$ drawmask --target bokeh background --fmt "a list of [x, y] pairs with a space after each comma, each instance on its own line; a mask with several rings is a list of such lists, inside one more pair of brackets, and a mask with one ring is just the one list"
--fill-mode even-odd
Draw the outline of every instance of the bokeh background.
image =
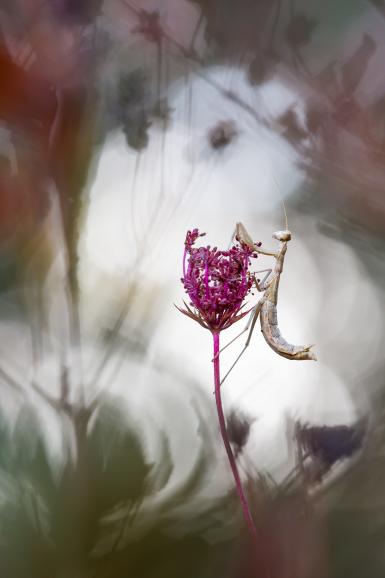
[[[384, 339], [385, 237], [385, 2], [381, 0], [295, 0], [2, 0], [0, 8], [0, 575], [5, 578], [224, 578], [383, 578], [385, 571]], [[210, 244], [227, 248], [239, 220], [265, 249], [274, 249], [273, 231], [284, 228], [284, 201], [292, 235], [281, 280], [278, 312], [282, 334], [293, 343], [315, 343], [318, 362], [292, 362], [275, 356], [256, 330], [250, 346], [222, 387], [229, 432], [252, 507], [259, 537], [256, 544], [247, 537], [218, 428], [213, 395], [211, 335], [176, 311], [184, 298], [181, 280], [185, 231], [198, 226]], [[223, 371], [230, 367], [243, 345], [242, 338], [221, 354]], [[230, 341], [242, 328], [242, 322], [223, 333], [223, 342]], [[269, 257], [259, 257], [256, 270], [272, 266]]]

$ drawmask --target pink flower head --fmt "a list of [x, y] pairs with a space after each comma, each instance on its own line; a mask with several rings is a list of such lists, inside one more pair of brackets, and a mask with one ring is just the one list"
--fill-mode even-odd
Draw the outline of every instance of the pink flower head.
[[187, 232], [183, 262], [183, 276], [181, 280], [190, 299], [190, 307], [185, 302], [186, 310], [177, 308], [183, 313], [213, 332], [218, 332], [228, 327], [246, 315], [249, 311], [240, 311], [243, 306], [243, 302], [252, 285], [252, 277], [248, 269], [251, 262], [251, 257], [257, 257], [256, 253], [248, 246], [242, 243], [237, 243], [226, 251], [220, 251], [209, 246], [197, 248], [193, 246], [197, 238], [205, 235], [199, 233], [198, 228]]

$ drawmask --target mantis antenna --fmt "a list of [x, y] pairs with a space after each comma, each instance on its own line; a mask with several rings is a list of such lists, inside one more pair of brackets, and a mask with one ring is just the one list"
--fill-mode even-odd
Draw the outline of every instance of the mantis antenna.
[[282, 200], [282, 204], [284, 212], [285, 218], [285, 230], [288, 230], [288, 221], [286, 209], [284, 200]]
[[281, 199], [283, 209], [284, 213], [285, 221], [285, 229], [287, 232], [288, 228], [288, 221], [286, 209], [284, 199], [281, 190], [277, 181], [274, 175], [272, 175], [272, 177], [273, 181]]

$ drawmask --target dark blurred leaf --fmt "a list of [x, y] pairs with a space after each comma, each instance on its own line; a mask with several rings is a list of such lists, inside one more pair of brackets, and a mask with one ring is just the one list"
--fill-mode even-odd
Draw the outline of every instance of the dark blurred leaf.
[[48, 538], [49, 530], [48, 508], [53, 494], [54, 482], [49, 460], [36, 414], [30, 407], [25, 407], [20, 413], [12, 433], [2, 418], [0, 422], [0, 484], [2, 499], [0, 521], [0, 563], [2, 575], [18, 578], [35, 578], [47, 576], [53, 571], [53, 557]]
[[16, 475], [23, 475], [27, 477], [38, 492], [47, 499], [52, 497], [52, 493], [55, 483], [52, 468], [44, 439], [44, 435], [41, 429], [39, 419], [32, 407], [25, 406], [19, 414], [13, 430], [12, 441], [11, 447], [13, 452], [13, 473]]
[[209, 141], [213, 149], [223, 149], [228, 145], [235, 139], [238, 134], [237, 128], [235, 124], [232, 120], [224, 120], [216, 124], [209, 132]]
[[376, 50], [377, 46], [375, 42], [370, 35], [364, 33], [361, 44], [355, 52], [345, 64], [341, 68], [341, 74], [343, 87], [347, 93], [353, 93], [360, 83], [367, 69], [370, 59]]
[[157, 44], [161, 42], [163, 34], [163, 30], [160, 21], [160, 16], [158, 10], [149, 11], [142, 9], [139, 13], [139, 23], [137, 27], [133, 31], [134, 33], [138, 33], [143, 35], [149, 42], [153, 42]]
[[123, 123], [123, 131], [127, 140], [127, 144], [135, 150], [140, 151], [147, 147], [149, 138], [148, 134], [148, 130], [151, 125], [149, 118], [145, 112], [139, 112], [135, 118], [126, 118]]
[[138, 68], [120, 79], [118, 90], [118, 94], [119, 104], [126, 109], [141, 107], [148, 101], [148, 77], [142, 69]]
[[297, 13], [293, 18], [287, 27], [285, 34], [287, 43], [293, 47], [298, 48], [306, 45], [310, 42], [312, 34], [316, 26], [316, 22], [312, 20], [304, 13]]
[[332, 94], [337, 94], [340, 90], [340, 84], [336, 72], [336, 62], [337, 61], [333, 60], [326, 65], [316, 77], [322, 91], [326, 91]]
[[278, 118], [278, 123], [283, 129], [283, 134], [287, 140], [293, 143], [297, 143], [302, 140], [308, 137], [306, 130], [300, 126], [298, 119], [293, 109], [288, 109], [282, 116]]
[[148, 129], [151, 124], [149, 117], [150, 101], [148, 83], [148, 79], [142, 69], [137, 69], [132, 72], [122, 77], [120, 80], [118, 88], [118, 99], [119, 119], [123, 126], [123, 130], [129, 145], [136, 150], [141, 150], [147, 146], [148, 142]]
[[94, 22], [101, 12], [103, 3], [103, 0], [54, 0], [54, 6], [58, 17], [75, 24], [86, 25]]
[[248, 440], [252, 423], [254, 420], [241, 412], [233, 409], [227, 417], [226, 422], [227, 431], [230, 442], [232, 443], [235, 449], [235, 455], [237, 456], [242, 450], [246, 444]]
[[146, 463], [141, 445], [135, 432], [127, 426], [126, 418], [118, 408], [112, 404], [108, 406], [104, 405], [101, 409], [93, 426], [87, 442], [89, 459], [90, 477], [93, 482], [93, 490], [96, 501], [101, 513], [123, 500], [129, 500], [133, 502], [139, 499], [144, 493], [148, 474], [152, 466]]
[[296, 428], [296, 439], [299, 451], [306, 457], [310, 457], [312, 461], [310, 466], [311, 474], [315, 481], [320, 482], [325, 474], [329, 471], [332, 466], [341, 460], [351, 458], [356, 452], [362, 448], [364, 437], [366, 432], [365, 421], [357, 423], [355, 426], [313, 426], [306, 424], [297, 423]]
[[266, 24], [271, 17], [272, 12], [276, 11], [276, 2], [272, 0], [232, 0], [194, 0], [201, 5], [204, 14], [205, 28], [205, 37], [210, 46], [220, 50], [221, 54], [232, 54], [238, 58], [240, 54], [260, 48], [261, 40], [266, 32]]
[[249, 81], [253, 86], [257, 86], [262, 84], [268, 81], [270, 77], [274, 74], [274, 68], [263, 55], [257, 54], [251, 62], [248, 69], [248, 75]]
[[306, 111], [306, 125], [309, 132], [313, 135], [317, 133], [325, 117], [325, 112], [321, 108], [316, 105], [309, 104]]

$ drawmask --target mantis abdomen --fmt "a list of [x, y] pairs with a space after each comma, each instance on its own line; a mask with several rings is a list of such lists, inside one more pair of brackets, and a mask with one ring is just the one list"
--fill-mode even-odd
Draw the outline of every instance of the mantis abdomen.
[[278, 326], [277, 311], [276, 305], [271, 300], [266, 300], [262, 305], [260, 314], [261, 328], [265, 339], [269, 346], [278, 354], [288, 359], [295, 360], [316, 360], [315, 354], [310, 350], [312, 346], [298, 346], [288, 343], [282, 336]]

